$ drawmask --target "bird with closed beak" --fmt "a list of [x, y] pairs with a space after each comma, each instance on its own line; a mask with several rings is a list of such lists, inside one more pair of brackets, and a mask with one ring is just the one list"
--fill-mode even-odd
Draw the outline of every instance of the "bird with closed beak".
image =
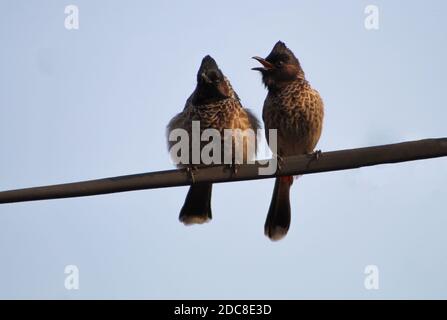
[[[278, 41], [270, 53], [266, 58], [252, 57], [263, 66], [252, 69], [261, 72], [262, 80], [268, 91], [263, 108], [263, 118], [267, 140], [270, 146], [273, 141], [269, 141], [268, 129], [277, 129], [277, 139], [276, 154], [279, 166], [283, 157], [297, 155], [313, 153], [322, 132], [324, 111], [323, 102], [318, 92], [312, 88], [306, 78], [299, 61], [291, 50], [283, 42]], [[282, 239], [288, 232], [291, 219], [290, 196], [290, 188], [293, 182], [293, 176], [283, 176], [276, 179], [272, 197], [264, 228], [265, 235], [274, 241]]]
[[[224, 129], [239, 129], [243, 132], [251, 128], [255, 134], [259, 126], [259, 122], [250, 110], [243, 108], [239, 98], [228, 80], [219, 68], [216, 62], [211, 56], [207, 55], [202, 60], [197, 76], [196, 88], [187, 100], [183, 111], [172, 118], [167, 127], [168, 133], [175, 129], [184, 129], [192, 138], [192, 121], [200, 121], [200, 134], [207, 129], [216, 129], [220, 134], [222, 140], [221, 159], [223, 164], [226, 147]], [[212, 218], [211, 201], [212, 183], [196, 183], [192, 182], [179, 216], [179, 220], [186, 225], [201, 224], [208, 221]], [[243, 141], [243, 161], [254, 159], [257, 147], [249, 147], [245, 135]], [[236, 141], [232, 138], [230, 148], [235, 148]], [[192, 159], [193, 148], [189, 147], [189, 159]], [[171, 148], [175, 142], [168, 139], [168, 147]], [[188, 164], [178, 164], [179, 167], [191, 168]], [[199, 153], [205, 144], [201, 140]], [[199, 165], [204, 165], [201, 156]], [[236, 165], [233, 157], [232, 164]]]

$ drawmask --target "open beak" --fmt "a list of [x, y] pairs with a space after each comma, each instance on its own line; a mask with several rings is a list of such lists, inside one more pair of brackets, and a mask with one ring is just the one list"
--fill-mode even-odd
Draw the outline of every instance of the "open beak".
[[261, 57], [255, 56], [256, 57], [251, 57], [261, 63], [263, 67], [260, 67], [252, 68], [252, 70], [261, 71], [266, 70], [270, 70], [274, 69], [274, 65], [269, 62]]

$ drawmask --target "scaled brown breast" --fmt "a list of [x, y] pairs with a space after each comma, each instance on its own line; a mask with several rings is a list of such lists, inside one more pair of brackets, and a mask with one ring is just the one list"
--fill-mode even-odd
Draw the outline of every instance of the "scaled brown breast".
[[268, 129], [277, 129], [278, 137], [278, 154], [283, 156], [309, 153], [313, 151], [319, 139], [322, 130], [324, 111], [323, 102], [318, 92], [310, 87], [307, 81], [301, 79], [297, 79], [283, 88], [274, 91], [270, 91], [265, 101], [263, 111], [263, 118], [265, 125], [267, 139], [268, 137]]
[[[168, 126], [169, 131], [177, 128], [181, 128], [187, 131], [190, 137], [192, 136], [192, 121], [200, 121], [201, 134], [206, 129], [215, 129], [220, 132], [222, 139], [222, 157], [224, 152], [224, 129], [238, 129], [242, 130], [253, 129], [255, 134], [259, 126], [257, 119], [249, 110], [243, 108], [236, 94], [233, 92], [229, 98], [223, 99], [212, 103], [200, 105], [194, 105], [192, 102], [193, 93], [186, 103], [184, 110], [173, 118], [170, 122]], [[247, 148], [244, 146], [244, 162], [248, 159], [254, 159], [255, 153], [247, 154]], [[168, 143], [170, 148], [176, 141]], [[201, 147], [208, 142], [201, 142]], [[233, 140], [233, 149], [236, 143]], [[246, 144], [245, 139], [243, 144]]]

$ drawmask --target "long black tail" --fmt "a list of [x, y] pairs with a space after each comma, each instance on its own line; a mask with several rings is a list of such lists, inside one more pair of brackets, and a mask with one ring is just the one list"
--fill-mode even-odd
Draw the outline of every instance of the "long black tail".
[[290, 198], [290, 188], [293, 182], [293, 176], [277, 177], [276, 180], [272, 198], [266, 220], [264, 229], [265, 235], [273, 241], [281, 240], [287, 233], [289, 229], [291, 219]]
[[207, 222], [212, 219], [211, 208], [211, 202], [212, 184], [193, 184], [190, 188], [179, 216], [179, 220], [186, 225], [197, 224], [201, 224]]

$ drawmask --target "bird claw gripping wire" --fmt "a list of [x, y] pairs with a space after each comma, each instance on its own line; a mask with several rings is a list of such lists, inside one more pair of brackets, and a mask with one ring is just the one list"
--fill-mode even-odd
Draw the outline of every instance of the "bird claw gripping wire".
[[308, 161], [307, 167], [309, 167], [310, 164], [314, 161], [318, 161], [322, 155], [322, 151], [320, 150], [316, 150], [308, 154], [309, 158], [310, 157], [309, 163]]
[[198, 167], [193, 165], [190, 165], [185, 168], [185, 169], [189, 179], [193, 185], [195, 182], [195, 177], [194, 173], [198, 171]]
[[314, 160], [318, 161], [320, 158], [322, 154], [322, 151], [320, 150], [316, 150], [310, 154], [312, 156], [312, 160]]
[[232, 175], [236, 175], [240, 166], [240, 164], [236, 163], [231, 163], [227, 165], [226, 165], [225, 169], [227, 170], [231, 170]]
[[277, 167], [278, 171], [281, 171], [283, 167], [284, 162], [284, 158], [281, 156], [277, 154], [275, 155], [274, 156], [275, 160], [276, 158], [277, 163]]

